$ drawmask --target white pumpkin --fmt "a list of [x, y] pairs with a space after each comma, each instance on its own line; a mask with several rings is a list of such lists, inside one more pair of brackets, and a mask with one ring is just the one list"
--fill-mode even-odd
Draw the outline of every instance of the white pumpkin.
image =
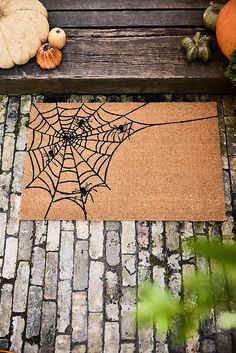
[[0, 68], [7, 69], [12, 67], [15, 65], [22, 65], [27, 63], [31, 58], [35, 56], [42, 43], [46, 42], [49, 31], [49, 26], [47, 18], [48, 16], [47, 11], [39, 0], [0, 0]]
[[66, 43], [66, 34], [64, 30], [60, 28], [53, 28], [49, 33], [48, 40], [49, 44], [54, 47], [61, 50], [62, 49], [63, 49]]

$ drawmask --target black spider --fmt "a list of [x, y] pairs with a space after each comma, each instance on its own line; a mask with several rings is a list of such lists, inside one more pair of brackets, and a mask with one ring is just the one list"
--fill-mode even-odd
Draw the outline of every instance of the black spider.
[[48, 153], [48, 156], [52, 158], [54, 158], [56, 154], [56, 153], [55, 149], [50, 149]]
[[[76, 123], [77, 127], [83, 129], [83, 126], [84, 128], [86, 124], [90, 122], [88, 121], [91, 119], [86, 119], [77, 117], [75, 120], [75, 125]], [[86, 127], [88, 127], [87, 125]]]
[[62, 157], [64, 156], [59, 152], [58, 151], [55, 146], [51, 146], [53, 147], [50, 147], [49, 151], [48, 151], [42, 156], [47, 158], [48, 162], [52, 162], [57, 166], [58, 166], [57, 162], [55, 158], [57, 154]]
[[[122, 140], [124, 137], [126, 132], [128, 132], [128, 136], [131, 128], [131, 127], [129, 122], [126, 122], [126, 123], [118, 125], [119, 126], [114, 125], [113, 127], [113, 131], [112, 135], [115, 135], [117, 131], [119, 135], [120, 134], [124, 134], [122, 136]], [[120, 141], [120, 138], [119, 139]]]
[[90, 185], [93, 185], [90, 183], [86, 183], [85, 187], [81, 187], [80, 189], [76, 189], [71, 193], [76, 194], [80, 194], [80, 199], [84, 199], [86, 196], [90, 196], [92, 201], [93, 203], [94, 201], [94, 200], [91, 194], [92, 191], [98, 192], [97, 191], [96, 189], [89, 188]]

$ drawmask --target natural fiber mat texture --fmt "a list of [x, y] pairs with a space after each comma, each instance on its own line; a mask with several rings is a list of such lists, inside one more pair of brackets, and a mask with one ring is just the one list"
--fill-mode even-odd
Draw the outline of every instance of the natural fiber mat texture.
[[78, 104], [66, 103], [40, 104], [32, 106], [29, 127], [28, 146], [24, 172], [23, 191], [20, 218], [26, 220], [40, 220], [44, 219], [59, 220], [192, 220], [225, 220], [224, 198], [218, 127], [217, 107], [215, 103], [84, 103]]

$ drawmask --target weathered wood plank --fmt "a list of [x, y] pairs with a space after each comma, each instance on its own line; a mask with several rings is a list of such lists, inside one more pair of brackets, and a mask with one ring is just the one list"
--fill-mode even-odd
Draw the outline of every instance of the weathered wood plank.
[[[204, 9], [208, 6], [209, 2], [208, 0], [144, 0], [82, 0], [56, 0], [41, 0], [48, 10], [98, 10], [127, 10], [136, 9], [134, 10], [143, 9], [173, 9], [177, 10], [182, 9]], [[221, 0], [221, 2], [225, 2], [227, 0]]]
[[203, 26], [202, 17], [202, 11], [193, 10], [183, 11], [184, 10], [176, 11], [171, 11], [167, 10], [159, 11], [152, 10], [150, 11], [60, 11], [53, 11], [49, 13], [49, 22], [52, 27], [75, 28], [111, 28], [156, 27], [194, 27]]
[[[63, 52], [63, 64], [55, 71], [45, 71], [40, 69], [33, 60], [27, 65], [9, 70], [0, 70], [0, 92], [13, 94], [32, 93], [58, 94], [77, 93], [92, 93], [96, 94], [103, 93], [115, 93], [168, 92], [189, 93], [194, 92], [201, 93], [217, 93], [236, 92], [233, 87], [223, 74], [227, 63], [215, 49], [212, 60], [208, 65], [198, 62], [191, 64], [186, 63], [183, 53], [179, 50], [179, 43], [182, 37], [180, 29], [177, 30], [178, 35], [174, 35], [174, 29], [163, 29], [148, 29], [123, 30], [68, 30], [68, 43]], [[185, 33], [193, 30], [187, 29]]]

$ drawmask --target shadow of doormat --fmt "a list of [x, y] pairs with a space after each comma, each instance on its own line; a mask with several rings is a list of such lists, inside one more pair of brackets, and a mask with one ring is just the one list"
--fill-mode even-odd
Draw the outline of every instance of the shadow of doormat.
[[94, 220], [219, 220], [225, 220], [224, 195], [220, 151], [217, 108], [216, 103], [83, 103], [79, 104], [65, 103], [41, 104], [33, 105], [30, 118], [27, 154], [24, 171], [23, 190], [20, 218], [24, 220], [81, 220], [85, 219]]

